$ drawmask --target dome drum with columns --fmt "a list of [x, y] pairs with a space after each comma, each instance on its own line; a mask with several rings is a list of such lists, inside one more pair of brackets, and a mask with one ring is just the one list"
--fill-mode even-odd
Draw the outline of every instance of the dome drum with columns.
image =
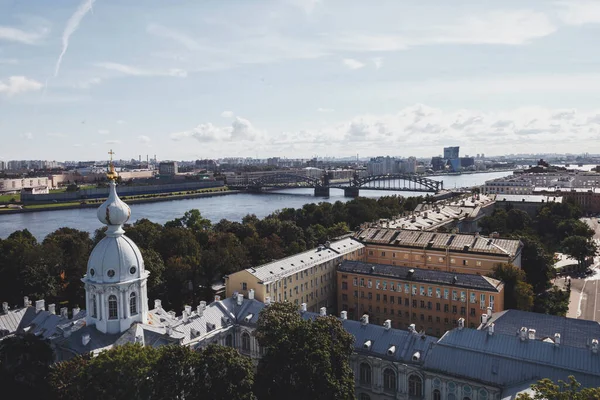
[[141, 252], [134, 242], [124, 235], [123, 225], [129, 220], [131, 212], [129, 206], [122, 201], [117, 194], [115, 181], [116, 175], [111, 161], [111, 170], [107, 175], [109, 179], [109, 195], [107, 199], [99, 208], [97, 214], [99, 220], [107, 226], [106, 237], [101, 240], [93, 250], [88, 261], [87, 273], [82, 280], [86, 286], [87, 325], [95, 325], [98, 330], [104, 333], [120, 333], [126, 331], [135, 322], [147, 323], [148, 304], [146, 284], [149, 272], [145, 270]]

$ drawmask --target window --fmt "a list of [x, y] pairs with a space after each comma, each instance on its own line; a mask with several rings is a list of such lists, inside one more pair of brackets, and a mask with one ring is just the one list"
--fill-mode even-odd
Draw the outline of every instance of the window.
[[425, 301], [421, 300], [420, 303], [420, 308], [425, 308]]
[[481, 309], [485, 309], [486, 308], [485, 305], [485, 294], [480, 294], [480, 307]]
[[383, 290], [387, 290], [387, 281], [383, 281]]
[[441, 400], [441, 394], [440, 390], [436, 389], [433, 392], [433, 400]]
[[404, 259], [408, 259], [409, 257], [409, 255], [408, 254], [404, 254]]
[[410, 375], [409, 380], [409, 395], [412, 396], [418, 397], [422, 397], [422, 380], [419, 376], [415, 375]]
[[444, 312], [449, 312], [449, 306], [448, 304], [444, 304]]
[[466, 302], [466, 293], [463, 291], [461, 291], [460, 297], [460, 301], [462, 302]]
[[385, 257], [386, 255], [386, 253], [382, 251], [381, 253], [381, 257]]
[[354, 293], [354, 297], [357, 298], [358, 298], [358, 291], [355, 290]]
[[448, 299], [449, 295], [449, 289], [444, 289], [444, 299]]
[[464, 316], [466, 313], [466, 307], [461, 307], [460, 312], [460, 314]]
[[92, 315], [91, 315], [93, 318], [97, 318], [97, 303], [96, 296], [94, 293], [92, 296]]
[[452, 309], [452, 311], [455, 315], [457, 312], [457, 306], [454, 306], [453, 304]]
[[388, 368], [387, 367], [384, 371], [384, 390], [387, 391], [392, 392], [396, 391], [396, 374], [392, 369]]
[[376, 301], [380, 301], [381, 297], [379, 293], [377, 293], [376, 296]]
[[441, 292], [440, 288], [436, 288], [436, 296], [437, 298], [441, 298]]
[[380, 289], [381, 285], [380, 281], [378, 280], [376, 280], [376, 289]]
[[370, 280], [368, 280], [368, 288], [372, 288], [372, 281]]
[[489, 305], [492, 309], [493, 311], [494, 307], [494, 301], [495, 299], [493, 295], [490, 295], [489, 298]]
[[417, 307], [417, 300], [413, 300], [412, 303], [412, 307], [415, 308]]
[[463, 265], [466, 266], [468, 265], [468, 260], [464, 259], [466, 260], [463, 260]]
[[403, 285], [405, 286], [405, 293], [409, 294], [410, 292], [410, 285], [408, 284]]
[[455, 264], [455, 259], [453, 258], [451, 258], [450, 261], [451, 264]]
[[358, 280], [355, 276], [355, 278], [353, 278], [353, 286], [357, 286], [358, 284]]
[[441, 306], [440, 303], [436, 303], [436, 311], [440, 311], [441, 310]]
[[370, 249], [368, 253], [371, 257], [373, 255], [373, 251], [371, 250]]
[[452, 300], [455, 301], [456, 301], [458, 297], [457, 292], [458, 291], [453, 290], [452, 293]]
[[430, 311], [432, 308], [432, 303], [433, 302], [429, 301], [427, 303], [427, 307]]
[[135, 292], [132, 292], [130, 295], [130, 314], [131, 316], [136, 315], [138, 314], [137, 309], [137, 297]]
[[343, 301], [347, 301], [348, 300], [348, 296], [345, 292], [343, 295], [342, 293], [342, 299]]
[[428, 287], [428, 294], [427, 292], [428, 297], [432, 297], [432, 290], [434, 290], [430, 287]]
[[342, 290], [346, 290], [348, 289], [348, 285], [347, 282], [343, 281], [345, 282], [342, 282]]
[[110, 295], [108, 299], [109, 317], [109, 319], [117, 319], [118, 317], [118, 310], [117, 297], [114, 295]]
[[225, 341], [225, 345], [229, 347], [232, 347], [232, 335], [230, 334], [226, 336]]
[[396, 252], [393, 252], [392, 254], [392, 258], [396, 258]]
[[368, 292], [368, 299], [372, 299], [372, 292]]
[[371, 385], [371, 368], [369, 364], [363, 362], [363, 363], [360, 364], [360, 383], [363, 384], [367, 385]]
[[480, 261], [476, 261], [476, 266], [482, 266], [482, 262]]
[[247, 284], [248, 283], [244, 282], [242, 284], [242, 290], [245, 290], [243, 291], [247, 290]]
[[424, 286], [420, 286], [420, 294], [421, 296], [425, 296], [425, 288]]
[[242, 335], [242, 350], [248, 352], [250, 351], [250, 336], [247, 332], [243, 332]]
[[415, 295], [417, 294], [417, 286], [415, 285], [413, 285], [412, 290], [412, 294]]
[[[390, 303], [393, 304], [394, 304], [394, 296], [390, 296]], [[398, 302], [401, 303], [401, 301]]]
[[476, 302], [476, 298], [475, 293], [470, 293], [470, 303], [474, 303]]

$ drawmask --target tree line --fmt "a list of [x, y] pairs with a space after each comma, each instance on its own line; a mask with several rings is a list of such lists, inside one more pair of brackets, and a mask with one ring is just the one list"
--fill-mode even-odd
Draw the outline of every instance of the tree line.
[[[239, 222], [224, 219], [213, 224], [197, 210], [190, 210], [180, 217], [161, 225], [144, 218], [125, 226], [126, 234], [140, 247], [147, 271], [151, 272], [148, 283], [149, 299], [160, 298], [166, 308], [181, 310], [185, 304], [193, 304], [212, 298], [211, 285], [226, 275], [252, 266], [256, 266], [307, 250], [350, 231], [365, 222], [390, 217], [415, 208], [424, 199], [420, 197], [402, 198], [394, 195], [377, 199], [359, 198], [346, 202], [307, 204], [298, 209], [286, 208], [260, 219], [253, 215], [247, 215]], [[65, 227], [55, 231], [39, 242], [26, 230], [16, 231], [0, 243], [0, 285], [1, 301], [7, 301], [11, 306], [22, 303], [23, 296], [71, 307], [84, 305], [84, 290], [81, 279], [86, 272], [87, 263], [91, 250], [104, 236], [105, 228], [97, 230], [91, 237], [88, 233]]]
[[585, 260], [596, 254], [597, 249], [593, 240], [594, 230], [579, 219], [584, 215], [578, 205], [568, 201], [561, 203], [546, 203], [538, 211], [534, 217], [523, 211], [509, 206], [505, 208], [496, 208], [491, 216], [483, 218], [479, 223], [483, 234], [499, 233], [503, 237], [519, 238], [524, 244], [520, 268], [505, 264], [496, 267], [492, 276], [505, 282], [505, 308], [513, 308], [556, 315], [566, 315], [569, 303], [569, 287], [565, 292], [552, 285], [551, 280], [555, 277], [554, 264], [554, 252], [563, 252], [578, 261], [580, 271], [585, 270]]

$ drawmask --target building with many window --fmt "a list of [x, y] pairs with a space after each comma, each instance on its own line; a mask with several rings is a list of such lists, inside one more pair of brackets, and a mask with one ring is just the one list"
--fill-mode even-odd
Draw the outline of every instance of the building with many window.
[[336, 292], [336, 268], [343, 259], [362, 260], [365, 255], [364, 245], [351, 237], [322, 245], [317, 248], [260, 266], [250, 268], [225, 276], [226, 288], [226, 293], [228, 297], [235, 292], [245, 295], [252, 289], [256, 299], [263, 302], [281, 302], [288, 301], [298, 305], [306, 302], [309, 311], [318, 311], [322, 306], [332, 311], [335, 310]]
[[517, 267], [521, 267], [521, 252], [523, 245], [519, 240], [494, 237], [484, 237], [477, 234], [462, 234], [427, 232], [391, 228], [369, 227], [358, 231], [354, 237], [366, 246], [366, 261], [372, 263], [403, 266], [414, 268], [428, 269], [455, 273], [478, 274], [489, 274], [498, 263], [511, 263]]
[[348, 319], [357, 319], [366, 313], [373, 323], [380, 324], [387, 319], [391, 319], [395, 328], [406, 329], [413, 323], [419, 331], [438, 336], [456, 326], [458, 317], [464, 318], [466, 325], [475, 328], [480, 324], [480, 315], [490, 307], [494, 311], [504, 311], [504, 284], [500, 281], [481, 275], [461, 274], [388, 265], [375, 264], [356, 261], [343, 261], [337, 271], [338, 301], [338, 310], [347, 312]]
[[50, 185], [48, 177], [28, 177], [26, 178], [15, 178], [17, 179], [8, 178], [0, 179], [0, 193], [14, 193], [19, 192], [23, 189], [29, 189], [36, 188], [37, 190], [41, 190], [41, 188], [48, 188]]

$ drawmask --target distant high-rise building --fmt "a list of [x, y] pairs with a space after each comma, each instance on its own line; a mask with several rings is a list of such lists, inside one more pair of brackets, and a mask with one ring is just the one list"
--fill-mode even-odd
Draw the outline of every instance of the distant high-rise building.
[[2, 171], [6, 169], [6, 163], [4, 161], [0, 161], [0, 171]]
[[161, 162], [159, 165], [159, 174], [162, 175], [176, 175], [178, 172], [178, 163], [174, 161], [170, 162]]
[[457, 159], [459, 158], [459, 146], [456, 146], [452, 147], [445, 147], [444, 150], [444, 159], [448, 160]]

